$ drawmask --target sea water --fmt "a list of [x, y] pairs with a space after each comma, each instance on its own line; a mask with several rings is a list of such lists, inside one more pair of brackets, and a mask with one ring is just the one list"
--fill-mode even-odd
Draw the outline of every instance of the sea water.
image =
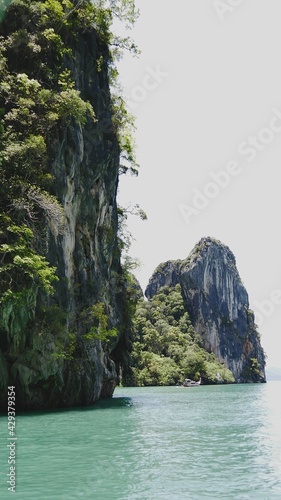
[[[18, 414], [16, 418], [15, 464], [16, 499], [24, 500], [70, 500], [85, 499], [108, 500], [179, 500], [226, 499], [281, 500], [281, 382], [270, 382], [265, 384], [228, 385], [224, 386], [128, 388], [117, 388], [113, 399], [100, 402], [92, 407], [55, 411]], [[11, 438], [8, 433], [6, 415], [1, 415], [0, 499], [12, 499], [13, 491], [8, 491], [10, 466], [8, 462]]]

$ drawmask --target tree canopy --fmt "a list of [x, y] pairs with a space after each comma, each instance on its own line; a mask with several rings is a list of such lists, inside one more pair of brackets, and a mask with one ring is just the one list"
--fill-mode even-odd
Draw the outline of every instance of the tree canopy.
[[217, 360], [214, 354], [208, 353], [204, 350], [199, 336], [193, 327], [183, 299], [180, 284], [173, 287], [163, 287], [149, 301], [139, 300], [136, 310], [134, 321], [134, 344], [132, 356], [133, 366], [132, 384], [141, 386], [158, 385], [174, 385], [182, 382], [186, 378], [197, 380], [203, 376], [205, 383], [234, 382], [234, 378], [231, 372]]

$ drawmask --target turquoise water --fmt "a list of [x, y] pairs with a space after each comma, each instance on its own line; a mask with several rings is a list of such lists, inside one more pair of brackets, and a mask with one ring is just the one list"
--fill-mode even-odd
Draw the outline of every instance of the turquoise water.
[[[124, 388], [116, 390], [114, 398], [90, 408], [17, 415], [16, 472], [16, 495], [21, 500], [68, 500], [85, 499], [108, 500], [159, 500], [244, 499], [281, 500], [281, 407], [280, 402], [281, 382], [271, 382], [262, 385], [205, 386], [191, 388]], [[7, 418], [1, 415], [0, 499], [11, 499], [13, 494], [7, 491], [6, 476], [8, 472]]]

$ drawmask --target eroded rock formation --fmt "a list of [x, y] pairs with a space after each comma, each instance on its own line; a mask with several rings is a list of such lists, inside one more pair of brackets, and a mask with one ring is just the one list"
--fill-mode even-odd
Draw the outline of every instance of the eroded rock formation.
[[213, 352], [222, 363], [231, 370], [237, 382], [265, 382], [265, 358], [256, 327], [253, 313], [249, 308], [248, 294], [240, 278], [236, 265], [235, 257], [228, 247], [218, 241], [208, 237], [203, 239], [198, 243], [185, 261], [171, 261], [160, 265], [151, 278], [145, 293], [148, 298], [152, 297], [161, 286], [181, 285], [183, 296], [195, 330], [200, 334], [204, 348], [209, 352]]
[[[83, 101], [92, 104], [96, 119], [89, 119], [82, 125], [70, 116], [68, 122], [58, 123], [49, 148], [49, 170], [54, 180], [49, 192], [61, 203], [61, 211], [52, 203], [52, 199], [33, 190], [28, 194], [40, 212], [40, 225], [32, 221], [35, 238], [34, 243], [36, 251], [45, 256], [50, 265], [56, 267], [56, 273], [59, 279], [55, 284], [55, 294], [48, 299], [39, 290], [36, 283], [21, 303], [6, 303], [2, 308], [0, 322], [0, 406], [6, 410], [8, 385], [16, 386], [17, 409], [32, 409], [84, 405], [91, 404], [100, 398], [111, 396], [118, 380], [116, 370], [123, 362], [122, 358], [130, 342], [126, 328], [126, 293], [120, 261], [120, 251], [117, 235], [118, 224], [116, 196], [117, 192], [120, 148], [112, 120], [108, 70], [109, 53], [106, 43], [102, 42], [96, 30], [82, 27], [67, 36], [69, 55], [65, 55], [61, 66], [54, 60], [52, 71], [56, 71], [56, 65], [67, 69]], [[38, 70], [33, 61], [41, 55], [38, 48], [35, 56], [29, 60], [12, 55], [9, 61], [19, 73], [27, 72], [32, 79]], [[91, 329], [104, 321], [106, 316], [108, 330], [115, 331], [117, 335], [103, 341], [97, 340]], [[10, 26], [8, 12], [0, 32], [8, 37]], [[91, 316], [91, 307], [100, 302], [105, 310]], [[19, 29], [24, 21], [25, 12], [18, 19]], [[42, 78], [40, 85], [45, 85]]]

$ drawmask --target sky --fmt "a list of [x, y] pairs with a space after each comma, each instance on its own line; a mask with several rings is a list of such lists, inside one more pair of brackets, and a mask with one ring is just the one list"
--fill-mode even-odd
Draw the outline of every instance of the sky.
[[268, 357], [267, 366], [281, 367], [281, 236], [280, 232], [281, 192], [281, 31], [280, 26], [281, 0], [173, 0], [135, 0], [140, 10], [140, 17], [131, 33], [141, 52], [139, 59], [127, 54], [119, 65], [120, 77], [128, 107], [136, 118], [137, 159], [140, 166], [139, 177], [121, 176], [119, 190], [119, 203], [124, 206], [138, 204], [147, 212], [148, 220], [142, 221], [130, 216], [128, 223], [129, 229], [135, 238], [130, 249], [130, 256], [140, 259], [142, 266], [134, 272], [144, 289], [158, 263], [173, 259], [184, 259], [203, 235], [218, 239], [232, 250], [236, 258], [238, 270], [249, 295], [250, 307], [255, 311], [263, 346]]

